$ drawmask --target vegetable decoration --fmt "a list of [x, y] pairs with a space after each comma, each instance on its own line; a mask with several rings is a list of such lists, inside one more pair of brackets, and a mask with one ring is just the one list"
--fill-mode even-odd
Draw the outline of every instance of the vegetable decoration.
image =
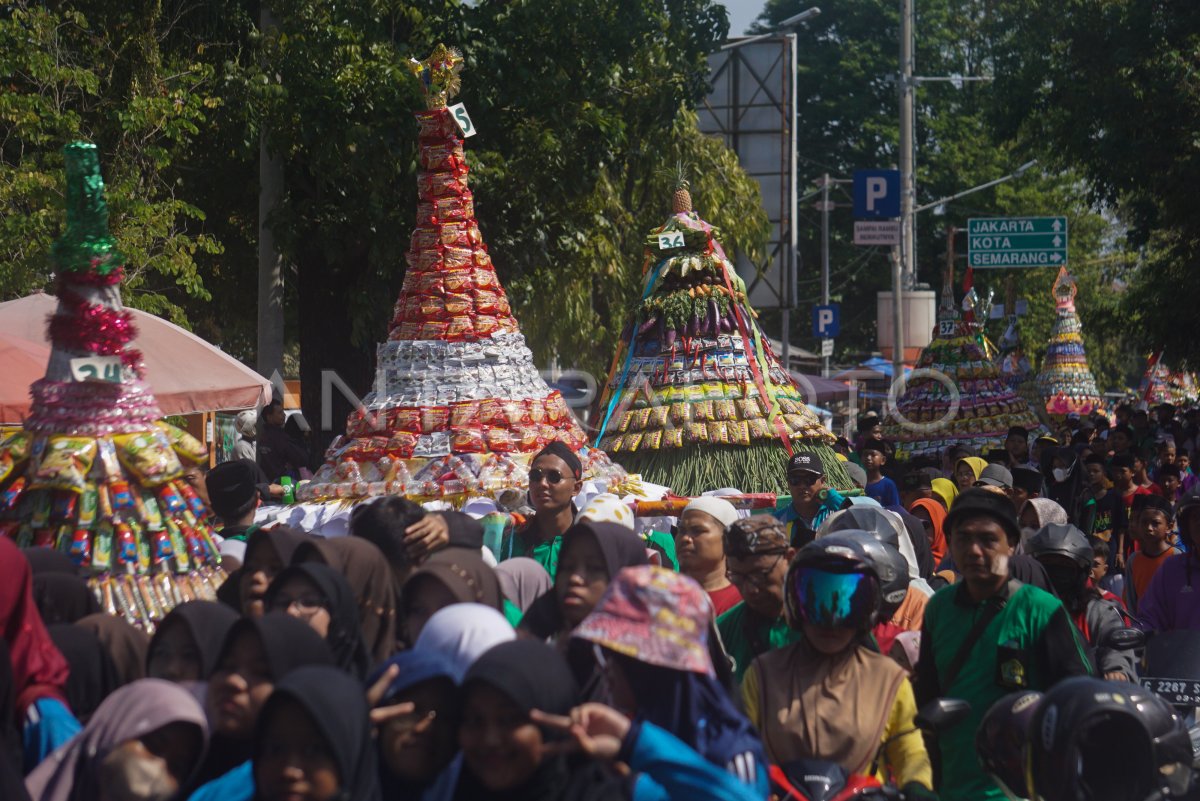
[[687, 183], [680, 180], [673, 196], [673, 215], [646, 238], [645, 289], [614, 362], [599, 405], [599, 444], [625, 467], [686, 496], [723, 486], [735, 486], [747, 492], [786, 492], [785, 467], [789, 452], [796, 447], [818, 452], [834, 485], [847, 490], [853, 486], [829, 446], [834, 439], [807, 407], [796, 384], [783, 369], [758, 326], [743, 283], [724, 254], [717, 231], [694, 212]]

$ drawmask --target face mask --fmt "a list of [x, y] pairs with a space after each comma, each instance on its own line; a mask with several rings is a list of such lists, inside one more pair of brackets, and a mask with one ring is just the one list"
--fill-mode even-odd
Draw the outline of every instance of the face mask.
[[1054, 468], [1052, 472], [1055, 481], [1060, 482], [1060, 483], [1066, 481], [1069, 475], [1070, 471], [1068, 468]]
[[99, 785], [103, 788], [103, 798], [107, 801], [168, 801], [179, 789], [176, 782], [169, 772], [165, 761], [159, 758], [143, 756], [127, 748], [120, 747], [108, 754], [100, 764], [98, 772]]

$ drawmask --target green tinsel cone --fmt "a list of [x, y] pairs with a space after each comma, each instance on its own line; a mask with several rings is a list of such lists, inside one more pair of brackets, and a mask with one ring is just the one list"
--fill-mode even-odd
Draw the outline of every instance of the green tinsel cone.
[[86, 142], [74, 142], [64, 147], [67, 182], [67, 228], [53, 246], [53, 254], [58, 268], [65, 272], [94, 272], [100, 275], [107, 275], [122, 265], [123, 260], [108, 229], [108, 212], [96, 145]]

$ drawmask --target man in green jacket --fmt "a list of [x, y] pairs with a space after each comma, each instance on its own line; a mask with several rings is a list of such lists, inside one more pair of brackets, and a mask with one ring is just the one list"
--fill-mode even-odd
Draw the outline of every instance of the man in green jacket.
[[787, 645], [799, 638], [799, 632], [788, 625], [784, 612], [784, 579], [796, 550], [790, 546], [786, 525], [768, 514], [759, 514], [734, 522], [726, 531], [724, 542], [728, 577], [744, 599], [717, 619], [716, 624], [727, 654], [732, 658], [735, 680], [740, 684], [743, 674], [755, 657], [766, 651]]
[[1064, 677], [1094, 674], [1092, 663], [1069, 616], [1058, 599], [1043, 590], [1011, 579], [1007, 562], [1021, 536], [1015, 508], [1007, 497], [984, 489], [969, 489], [956, 499], [945, 522], [951, 555], [962, 576], [961, 581], [938, 591], [926, 606], [915, 686], [918, 706], [941, 696], [969, 701], [972, 711], [966, 720], [936, 734], [941, 758], [939, 797], [945, 801], [974, 801], [1006, 798], [980, 765], [974, 749], [975, 734], [985, 713], [1002, 695], [1019, 690], [1045, 691]]

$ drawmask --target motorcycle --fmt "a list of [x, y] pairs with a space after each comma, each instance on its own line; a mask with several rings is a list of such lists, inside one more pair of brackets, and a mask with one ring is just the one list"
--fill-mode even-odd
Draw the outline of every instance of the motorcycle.
[[970, 713], [970, 705], [963, 700], [942, 698], [933, 701], [921, 708], [915, 718], [916, 726], [891, 736], [881, 744], [869, 775], [851, 775], [841, 765], [823, 760], [811, 759], [796, 760], [780, 765], [771, 765], [768, 772], [775, 796], [786, 801], [903, 801], [904, 795], [900, 789], [879, 782], [874, 776], [884, 750], [892, 741], [917, 731], [937, 732], [958, 723]]

